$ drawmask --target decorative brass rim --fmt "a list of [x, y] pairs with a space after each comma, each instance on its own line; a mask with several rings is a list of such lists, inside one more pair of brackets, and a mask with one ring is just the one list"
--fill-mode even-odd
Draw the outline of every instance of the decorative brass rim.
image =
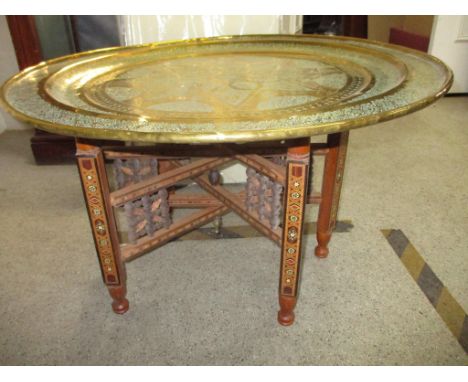
[[[243, 36], [227, 36], [146, 44], [137, 46], [108, 48], [79, 53], [47, 61], [26, 69], [5, 82], [1, 90], [0, 102], [14, 117], [48, 131], [68, 135], [93, 138], [169, 143], [243, 142], [251, 141], [286, 139], [338, 132], [368, 125], [402, 116], [425, 107], [434, 102], [448, 91], [453, 81], [453, 73], [443, 62], [436, 58], [427, 54], [407, 48], [384, 43], [348, 37], [325, 36], [269, 35], [245, 35]], [[33, 71], [41, 69], [49, 65], [78, 58], [84, 58], [99, 54], [112, 53], [117, 52], [131, 54], [133, 50], [138, 49], [146, 51], [156, 47], [169, 49], [178, 46], [205, 44], [213, 44], [233, 40], [241, 42], [250, 39], [255, 40], [257, 43], [263, 39], [271, 43], [275, 39], [294, 42], [316, 38], [322, 40], [331, 40], [335, 42], [357, 42], [364, 43], [369, 46], [381, 46], [397, 52], [408, 53], [421, 59], [432, 62], [442, 70], [445, 80], [438, 91], [428, 96], [394, 109], [354, 118], [308, 125], [291, 126], [286, 129], [278, 128], [251, 130], [207, 131], [159, 132], [155, 131], [147, 132], [143, 131], [73, 126], [40, 119], [28, 115], [14, 108], [6, 98], [7, 89], [20, 79]], [[348, 108], [360, 102], [351, 102], [343, 105]], [[64, 66], [52, 75], [68, 67]], [[45, 97], [49, 103], [50, 98], [46, 93]], [[376, 54], [387, 55], [376, 50]], [[349, 45], [359, 50], [359, 46]], [[362, 101], [368, 102], [371, 98]]]

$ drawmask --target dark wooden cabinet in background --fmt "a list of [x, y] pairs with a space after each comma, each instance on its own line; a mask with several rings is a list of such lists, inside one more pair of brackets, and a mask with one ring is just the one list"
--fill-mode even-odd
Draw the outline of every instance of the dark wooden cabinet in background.
[[305, 15], [303, 18], [303, 34], [319, 34], [342, 35], [363, 38], [367, 38], [367, 15], [354, 15], [350, 16], [344, 15], [327, 16], [313, 15]]

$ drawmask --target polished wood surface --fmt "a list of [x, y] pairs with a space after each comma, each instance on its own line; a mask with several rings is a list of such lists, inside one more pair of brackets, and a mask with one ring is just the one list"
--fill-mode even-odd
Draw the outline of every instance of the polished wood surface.
[[42, 60], [40, 45], [35, 23], [34, 16], [16, 15], [10, 15], [6, 17], [17, 59], [18, 65], [21, 70], [38, 63]]
[[315, 255], [322, 258], [327, 257], [329, 252], [328, 245], [336, 222], [336, 218], [341, 190], [347, 147], [349, 132], [343, 132], [329, 135], [327, 141], [329, 146], [329, 150], [325, 160], [324, 172], [321, 195], [322, 195], [317, 223], [317, 240], [318, 244], [315, 249]]

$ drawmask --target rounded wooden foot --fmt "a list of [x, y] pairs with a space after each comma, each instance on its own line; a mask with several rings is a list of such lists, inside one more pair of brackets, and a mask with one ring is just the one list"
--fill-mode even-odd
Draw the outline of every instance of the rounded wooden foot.
[[329, 251], [328, 247], [324, 247], [317, 245], [315, 248], [315, 256], [321, 258], [325, 258], [328, 256], [329, 252]]
[[112, 308], [115, 313], [119, 314], [123, 314], [128, 311], [129, 307], [129, 302], [126, 298], [126, 287], [124, 286], [119, 286], [117, 287], [108, 287], [109, 292], [113, 300], [112, 304]]
[[129, 302], [125, 297], [123, 300], [115, 301], [113, 301], [112, 306], [113, 311], [118, 314], [123, 314], [128, 311], [129, 307]]
[[293, 324], [294, 322], [295, 316], [294, 312], [285, 312], [281, 310], [278, 313], [278, 321], [281, 325], [285, 326], [289, 326]]
[[294, 308], [296, 304], [296, 297], [280, 296], [279, 300], [280, 306], [280, 310], [278, 313], [278, 321], [281, 325], [285, 326], [289, 326], [293, 324], [295, 319]]
[[317, 233], [317, 240], [318, 244], [315, 249], [315, 256], [321, 258], [325, 258], [327, 257], [329, 252], [328, 245], [329, 242], [331, 237], [331, 232], [324, 233], [318, 232]]

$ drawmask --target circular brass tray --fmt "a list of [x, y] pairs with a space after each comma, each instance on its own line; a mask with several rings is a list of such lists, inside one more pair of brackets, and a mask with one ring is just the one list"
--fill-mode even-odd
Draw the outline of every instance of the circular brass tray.
[[403, 115], [428, 105], [447, 92], [452, 82], [452, 72], [439, 60], [426, 54], [397, 46], [344, 37], [279, 35], [256, 35], [219, 37], [96, 50], [47, 61], [25, 70], [7, 81], [2, 88], [1, 98], [8, 111], [18, 118], [49, 131], [73, 136], [138, 141], [186, 143], [239, 142], [294, 138], [341, 131], [374, 123]]

